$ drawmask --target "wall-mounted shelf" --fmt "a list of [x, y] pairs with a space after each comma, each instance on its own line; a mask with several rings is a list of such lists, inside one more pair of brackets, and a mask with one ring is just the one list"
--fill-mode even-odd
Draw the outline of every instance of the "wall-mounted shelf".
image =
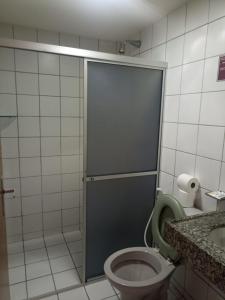
[[0, 116], [0, 132], [4, 129], [10, 125], [10, 123], [14, 121], [16, 117], [17, 116]]

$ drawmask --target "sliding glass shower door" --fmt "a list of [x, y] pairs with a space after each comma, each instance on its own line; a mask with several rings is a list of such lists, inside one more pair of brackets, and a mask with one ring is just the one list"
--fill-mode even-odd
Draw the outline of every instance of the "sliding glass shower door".
[[85, 280], [102, 275], [104, 262], [107, 257], [115, 251], [127, 247], [143, 245], [143, 237], [144, 229], [154, 203], [158, 169], [158, 150], [160, 130], [161, 103], [162, 93], [163, 70], [94, 61], [86, 61], [86, 93], [86, 127], [85, 131], [86, 147], [85, 176], [86, 218], [85, 222], [86, 230], [86, 253]]

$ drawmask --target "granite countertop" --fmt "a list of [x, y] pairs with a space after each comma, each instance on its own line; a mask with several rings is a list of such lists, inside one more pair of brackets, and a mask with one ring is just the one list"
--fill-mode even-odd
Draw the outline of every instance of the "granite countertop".
[[220, 227], [225, 227], [225, 211], [220, 212], [214, 212], [188, 217], [182, 220], [167, 222], [165, 226], [165, 238], [168, 243], [177, 250], [179, 255], [187, 260], [195, 270], [199, 271], [222, 291], [225, 292], [225, 249], [224, 249], [208, 238], [209, 233], [214, 229]]

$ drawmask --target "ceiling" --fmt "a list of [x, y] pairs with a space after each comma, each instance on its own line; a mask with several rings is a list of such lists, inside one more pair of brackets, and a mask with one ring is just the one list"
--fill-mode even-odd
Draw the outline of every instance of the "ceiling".
[[85, 36], [113, 40], [122, 40], [127, 38], [133, 34], [149, 25], [151, 23], [159, 19], [164, 15], [186, 2], [185, 0], [0, 0], [0, 22], [3, 22], [61, 32], [70, 33]]

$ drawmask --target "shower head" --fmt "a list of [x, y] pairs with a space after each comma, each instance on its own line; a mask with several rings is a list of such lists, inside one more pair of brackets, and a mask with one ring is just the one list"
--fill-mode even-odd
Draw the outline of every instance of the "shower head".
[[134, 47], [139, 49], [141, 46], [141, 42], [142, 44], [141, 40], [127, 40], [124, 42], [120, 42], [119, 45], [119, 51], [118, 49], [119, 54], [125, 54], [125, 50], [126, 44], [129, 44]]

